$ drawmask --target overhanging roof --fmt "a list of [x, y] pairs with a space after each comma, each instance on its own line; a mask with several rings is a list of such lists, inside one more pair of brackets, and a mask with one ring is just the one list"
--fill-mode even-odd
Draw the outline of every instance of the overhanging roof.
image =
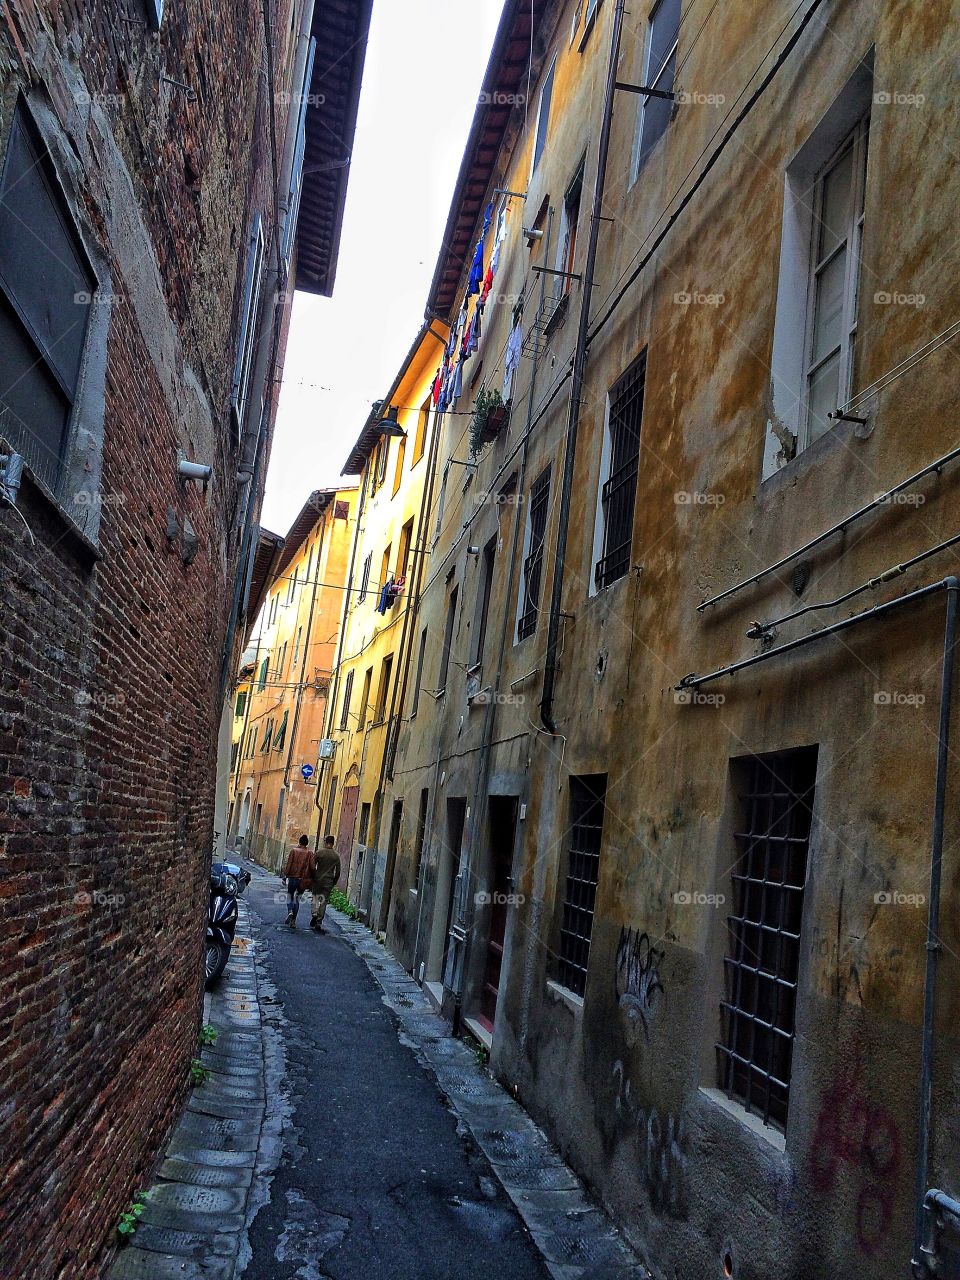
[[338, 492], [338, 488], [324, 488], [312, 492], [291, 525], [284, 540], [283, 551], [274, 573], [275, 578], [281, 576], [297, 554], [319, 519], [332, 502]]
[[512, 101], [526, 88], [532, 43], [542, 28], [550, 6], [541, 0], [507, 0], [482, 83], [482, 89], [463, 157], [427, 305], [428, 314], [449, 319], [459, 296], [459, 283], [476, 244], [479, 222], [512, 114], [516, 108]]
[[261, 525], [258, 532], [250, 583], [250, 588], [246, 608], [246, 626], [245, 631], [248, 636], [253, 623], [258, 616], [274, 574], [274, 565], [284, 545], [284, 539]]
[[316, 0], [311, 31], [316, 47], [306, 119], [303, 177], [297, 233], [296, 289], [330, 297], [334, 284], [373, 0]]

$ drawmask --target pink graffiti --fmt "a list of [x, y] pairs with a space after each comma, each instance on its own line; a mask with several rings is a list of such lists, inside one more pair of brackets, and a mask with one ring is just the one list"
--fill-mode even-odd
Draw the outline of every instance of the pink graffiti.
[[900, 1138], [898, 1126], [887, 1108], [869, 1101], [862, 1082], [862, 1071], [859, 1067], [842, 1076], [824, 1095], [817, 1121], [810, 1157], [812, 1184], [817, 1191], [829, 1192], [835, 1189], [842, 1170], [847, 1169], [861, 1182], [856, 1205], [856, 1227], [858, 1244], [865, 1253], [872, 1254], [877, 1250], [891, 1222], [895, 1198], [895, 1180], [900, 1162]]

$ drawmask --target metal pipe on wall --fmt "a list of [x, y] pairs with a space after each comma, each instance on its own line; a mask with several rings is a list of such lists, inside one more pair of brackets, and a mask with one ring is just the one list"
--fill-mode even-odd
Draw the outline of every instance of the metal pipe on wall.
[[562, 485], [559, 501], [559, 520], [552, 587], [540, 714], [545, 729], [554, 736], [557, 732], [553, 709], [565, 559], [575, 464], [577, 435], [581, 408], [592, 292], [596, 268], [617, 75], [626, 0], [616, 0], [600, 137], [588, 251], [584, 274], [576, 348], [574, 355]]

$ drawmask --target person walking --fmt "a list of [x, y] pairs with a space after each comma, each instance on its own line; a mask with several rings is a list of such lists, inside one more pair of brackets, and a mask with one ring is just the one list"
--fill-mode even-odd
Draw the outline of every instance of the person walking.
[[287, 895], [287, 905], [288, 911], [286, 925], [295, 929], [300, 900], [304, 891], [311, 888], [313, 880], [314, 856], [308, 847], [308, 835], [302, 835], [299, 840], [299, 844], [290, 850], [284, 873]]
[[341, 861], [335, 850], [335, 839], [333, 835], [327, 835], [324, 839], [323, 848], [316, 852], [313, 882], [311, 928], [317, 932], [324, 933], [322, 925], [328, 899], [341, 874]]

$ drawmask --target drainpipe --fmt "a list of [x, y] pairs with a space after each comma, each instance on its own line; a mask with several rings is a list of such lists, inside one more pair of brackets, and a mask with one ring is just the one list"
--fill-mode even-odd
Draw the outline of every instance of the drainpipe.
[[932, 1118], [932, 1092], [935, 1008], [938, 955], [942, 945], [939, 939], [939, 923], [944, 827], [954, 663], [960, 581], [953, 577], [946, 579], [948, 596], [941, 678], [938, 752], [933, 823], [926, 952], [919, 1115], [919, 1139], [915, 1199], [915, 1222], [913, 1272], [918, 1279], [931, 1274], [924, 1259], [925, 1199], [928, 1188]]
[[598, 250], [604, 192], [625, 5], [625, 0], [617, 0], [614, 16], [608, 72], [598, 153], [598, 163], [586, 265], [584, 274], [576, 349], [574, 356], [562, 486], [559, 502], [559, 521], [540, 712], [542, 724], [550, 735], [558, 734], [553, 708], [566, 547], [574, 476], [577, 436], [582, 398], [591, 302]]
[[[477, 863], [489, 798], [488, 793], [492, 741], [495, 733], [498, 705], [495, 697], [486, 707], [476, 784], [473, 799], [468, 874]], [[519, 502], [516, 506], [510, 546], [506, 600], [498, 644], [497, 659], [492, 685], [496, 691], [502, 677], [508, 636], [517, 623], [512, 608], [515, 575], [523, 521], [521, 517], [522, 508]], [[530, 441], [532, 431], [536, 382], [539, 369], [539, 348], [535, 346], [531, 366], [531, 376], [527, 396], [527, 416], [516, 489], [517, 494], [524, 493]], [[474, 931], [468, 928], [464, 951], [461, 986], [465, 988], [471, 960]], [[544, 261], [548, 261], [551, 247], [554, 214], [552, 206], [548, 214], [545, 238]], [[547, 275], [541, 271], [539, 305], [541, 313], [545, 300]], [[457, 993], [458, 1011], [462, 993]]]

